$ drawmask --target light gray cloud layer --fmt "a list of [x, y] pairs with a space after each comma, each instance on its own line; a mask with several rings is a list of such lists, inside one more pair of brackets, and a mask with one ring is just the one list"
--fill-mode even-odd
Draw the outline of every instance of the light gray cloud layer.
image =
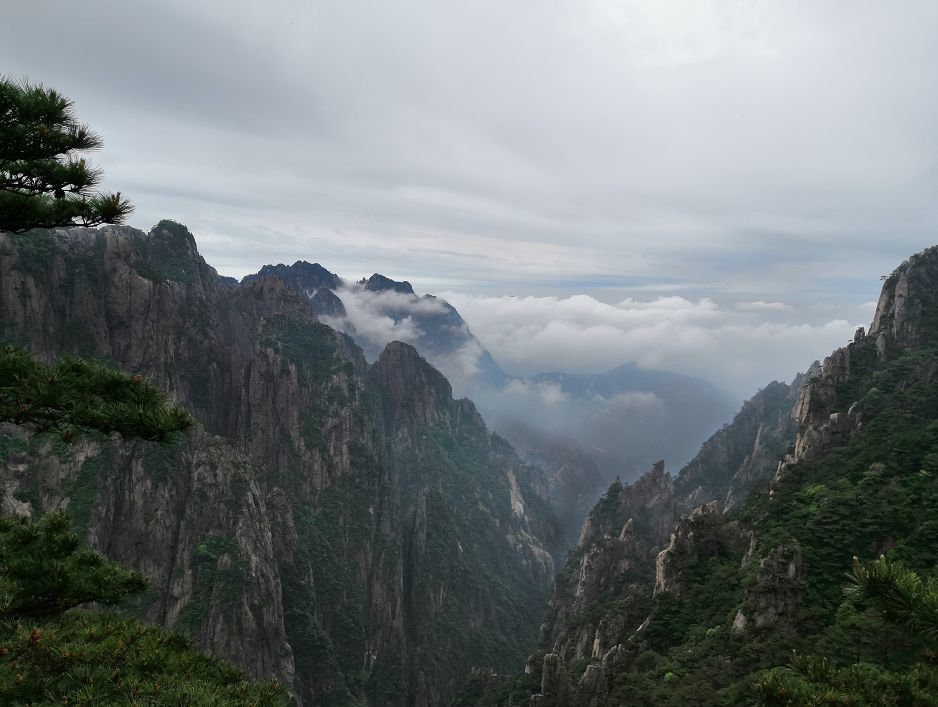
[[[936, 239], [938, 170], [938, 4], [925, 0], [895, 4], [871, 0], [579, 0], [445, 3], [428, 0], [382, 0], [232, 2], [6, 1], [0, 11], [0, 69], [46, 82], [76, 99], [79, 114], [104, 136], [106, 148], [97, 157], [111, 188], [120, 188], [138, 204], [133, 223], [146, 227], [166, 216], [190, 225], [207, 259], [226, 274], [242, 275], [272, 261], [317, 260], [346, 275], [377, 271], [411, 280], [419, 289], [493, 295], [557, 295], [560, 308], [584, 304], [569, 294], [580, 292], [614, 304], [631, 295], [638, 303], [610, 306], [611, 323], [590, 325], [590, 336], [629, 337], [618, 349], [604, 342], [556, 363], [587, 360], [598, 366], [596, 349], [635, 354], [666, 366], [678, 359], [640, 341], [656, 331], [652, 323], [626, 329], [621, 318], [641, 319], [663, 307], [638, 302], [678, 294], [696, 325], [670, 331], [674, 346], [698, 347], [719, 366], [712, 326], [696, 328], [701, 321], [720, 322], [725, 336], [736, 336], [726, 313], [761, 315], [768, 322], [738, 339], [740, 347], [784, 335], [805, 345], [780, 344], [789, 369], [842, 335], [857, 306], [876, 297], [879, 276]], [[531, 332], [539, 344], [524, 355], [500, 350], [509, 337], [494, 326], [488, 346], [519, 367], [578, 329], [561, 320]], [[773, 324], [782, 304], [805, 315]]]
[[634, 361], [645, 367], [679, 371], [704, 377], [742, 400], [772, 380], [790, 381], [796, 372], [806, 370], [814, 359], [823, 357], [852, 338], [857, 326], [868, 324], [866, 313], [856, 307], [853, 321], [831, 319], [814, 324], [803, 323], [807, 313], [790, 311], [789, 305], [766, 310], [764, 302], [741, 303], [735, 307], [722, 307], [707, 299], [692, 301], [679, 296], [642, 301], [629, 298], [616, 304], [607, 304], [585, 295], [567, 297], [494, 297], [453, 293], [444, 294], [468, 321], [474, 333], [506, 369], [515, 374], [527, 375], [542, 371], [605, 372], [626, 361]]

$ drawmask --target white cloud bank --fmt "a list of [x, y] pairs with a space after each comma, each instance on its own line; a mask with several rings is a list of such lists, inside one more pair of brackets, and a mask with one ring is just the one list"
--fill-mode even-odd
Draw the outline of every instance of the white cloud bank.
[[858, 324], [841, 318], [810, 324], [797, 321], [800, 312], [782, 303], [747, 303], [771, 307], [721, 306], [707, 299], [691, 300], [680, 297], [666, 297], [644, 301], [629, 298], [612, 305], [582, 294], [569, 297], [493, 297], [446, 292], [444, 297], [457, 308], [477, 337], [509, 373], [526, 376], [541, 371], [602, 372], [627, 362], [700, 376], [741, 399], [746, 398], [773, 379], [786, 380], [851, 339]]
[[335, 291], [346, 309], [347, 319], [327, 317], [321, 317], [324, 323], [351, 334], [367, 350], [381, 350], [389, 341], [401, 341], [412, 345], [416, 345], [423, 333], [413, 315], [445, 314], [445, 306], [440, 300], [393, 291], [368, 291], [357, 285], [349, 285]]
[[[443, 373], [459, 394], [463, 394], [481, 371], [479, 363], [484, 351], [477, 340], [471, 338], [464, 324], [448, 324], [449, 311], [444, 301], [436, 298], [388, 290], [375, 292], [367, 290], [356, 283], [338, 288], [336, 294], [342, 301], [348, 315], [344, 318], [321, 316], [322, 322], [352, 336], [364, 350], [367, 358], [373, 361], [390, 341], [400, 341], [414, 346]], [[434, 324], [435, 332], [426, 332], [420, 324], [429, 317], [441, 317]], [[434, 340], [433, 334], [446, 336], [444, 341]]]

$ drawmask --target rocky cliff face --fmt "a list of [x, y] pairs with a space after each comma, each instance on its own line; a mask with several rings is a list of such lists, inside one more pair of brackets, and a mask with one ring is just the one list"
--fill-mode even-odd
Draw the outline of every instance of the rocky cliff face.
[[189, 632], [198, 642], [258, 677], [280, 676], [300, 703], [323, 705], [425, 705], [445, 703], [473, 666], [502, 669], [523, 656], [553, 572], [550, 548], [557, 529], [531, 472], [502, 440], [489, 434], [470, 401], [453, 399], [447, 381], [408, 346], [392, 344], [370, 368], [357, 345], [316, 320], [314, 306], [278, 276], [256, 277], [238, 285], [220, 277], [199, 257], [192, 236], [178, 224], [163, 221], [148, 234], [126, 227], [0, 235], [0, 335], [47, 358], [69, 353], [91, 356], [153, 379], [194, 413], [204, 427], [175, 447], [89, 436], [69, 445], [7, 426], [0, 435], [0, 512], [26, 514], [67, 507], [94, 547], [151, 579], [151, 588], [134, 609], [152, 621]]
[[[738, 506], [757, 488], [768, 486], [783, 456], [794, 444], [798, 425], [793, 412], [806, 382], [819, 371], [815, 369], [796, 377], [792, 384], [771, 383], [744, 404], [733, 420], [705, 442], [697, 456], [673, 479], [660, 462], [633, 484], [614, 483], [593, 509], [582, 527], [578, 547], [556, 580], [547, 621], [541, 633], [541, 647], [553, 661], [568, 665], [587, 660], [594, 662], [564, 694], [545, 692], [531, 704], [603, 704], [611, 676], [626, 670], [649, 640], [645, 635], [654, 619], [655, 596], [679, 602], [693, 576], [687, 572], [712, 558], [741, 557], [752, 539], [740, 524], [728, 521], [723, 513]], [[762, 615], [753, 597], [753, 614]]]
[[691, 509], [711, 500], [720, 500], [725, 513], [739, 505], [752, 491], [772, 478], [783, 455], [789, 452], [796, 438], [798, 426], [796, 406], [803, 395], [805, 384], [820, 374], [820, 365], [814, 364], [806, 373], [797, 375], [790, 385], [773, 381], [746, 402], [728, 426], [707, 440], [693, 460], [681, 470], [675, 485], [686, 509]]
[[747, 631], [774, 628], [783, 623], [792, 624], [805, 595], [803, 554], [797, 542], [774, 547], [763, 557], [758, 559], [755, 582], [746, 589], [742, 605], [735, 615], [732, 627], [733, 634], [745, 635]]
[[[388, 342], [379, 334], [370, 332], [369, 325], [359, 330], [341, 298], [363, 299], [371, 316], [378, 316], [405, 331], [409, 342], [437, 368], [449, 376], [462, 395], [475, 392], [482, 387], [500, 387], [508, 378], [489, 353], [473, 335], [457, 311], [445, 301], [428, 294], [418, 296], [408, 281], [397, 281], [377, 273], [354, 283], [347, 283], [317, 263], [298, 261], [292, 265], [265, 265], [258, 273], [244, 277], [243, 283], [274, 276], [303, 297], [310, 298], [317, 313], [325, 322], [354, 338], [369, 360], [374, 360]], [[360, 316], [368, 316], [363, 310]]]
[[625, 486], [616, 481], [593, 510], [583, 526], [579, 545], [556, 580], [547, 620], [542, 630], [542, 645], [565, 661], [600, 657], [620, 640], [621, 636], [636, 629], [643, 619], [648, 604], [642, 600], [649, 594], [648, 580], [654, 576], [656, 547], [665, 541], [674, 521], [677, 508], [671, 477], [664, 470], [664, 462], [659, 462], [651, 471], [634, 484]]
[[711, 501], [682, 516], [671, 535], [668, 543], [656, 558], [654, 594], [665, 593], [676, 599], [680, 599], [687, 589], [687, 579], [682, 573], [684, 568], [697, 564], [703, 559], [737, 553], [747, 535], [736, 524], [727, 522], [718, 501]]
[[938, 280], [938, 246], [934, 246], [911, 257], [886, 278], [869, 333], [875, 341], [876, 348], [881, 358], [893, 352], [909, 347], [920, 347], [934, 342], [938, 329], [938, 311], [936, 307], [935, 285]]
[[[449, 378], [457, 390], [475, 400], [489, 423], [516, 448], [525, 459], [545, 470], [545, 491], [561, 519], [569, 547], [574, 545], [580, 528], [595, 500], [616, 476], [630, 480], [638, 477], [655, 459], [666, 453], [682, 461], [690, 458], [707, 434], [731, 415], [730, 401], [705, 381], [674, 373], [646, 370], [629, 363], [602, 374], [579, 375], [547, 372], [525, 379], [511, 377], [502, 370], [455, 309], [446, 302], [430, 295], [416, 295], [411, 284], [375, 274], [356, 283], [345, 283], [320, 265], [299, 261], [291, 265], [264, 266], [259, 273], [246, 277], [244, 283], [274, 275], [303, 297], [308, 297], [322, 320], [354, 338], [371, 361], [384, 349], [387, 326], [393, 324], [416, 349]], [[544, 391], [556, 393], [548, 406], [539, 397]]]
[[819, 458], [831, 449], [849, 441], [863, 425], [863, 416], [857, 404], [867, 391], [869, 375], [907, 349], [916, 349], [934, 343], [938, 335], [938, 294], [935, 289], [938, 278], [938, 245], [911, 257], [886, 278], [869, 332], [859, 329], [851, 343], [835, 351], [825, 359], [821, 370], [803, 390], [795, 410], [798, 432], [794, 450], [779, 473], [802, 460]]
[[608, 484], [606, 478], [594, 460], [597, 449], [590, 454], [580, 448], [573, 440], [557, 435], [547, 434], [519, 421], [502, 424], [498, 430], [524, 458], [543, 471], [543, 493], [551, 502], [564, 533], [564, 548], [575, 548], [583, 523], [596, 501]]

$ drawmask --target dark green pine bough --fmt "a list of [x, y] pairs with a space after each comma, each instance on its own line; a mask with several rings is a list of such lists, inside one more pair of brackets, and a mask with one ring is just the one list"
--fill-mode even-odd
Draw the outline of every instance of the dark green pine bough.
[[933, 667], [938, 647], [938, 577], [921, 575], [907, 568], [902, 561], [881, 556], [877, 561], [862, 563], [856, 557], [843, 594], [851, 601], [872, 605], [887, 620], [900, 625], [912, 635], [921, 638], [926, 646], [925, 655], [931, 665], [914, 666], [908, 673], [891, 672], [877, 665], [867, 664], [839, 667], [826, 657], [807, 655], [794, 655], [788, 667], [770, 670], [753, 686], [758, 707], [813, 707], [843, 705], [858, 707], [869, 704], [896, 705], [938, 705], [938, 676]]
[[120, 223], [134, 208], [120, 193], [94, 192], [102, 177], [101, 171], [91, 166], [79, 153], [100, 149], [102, 142], [98, 136], [74, 117], [73, 102], [56, 91], [36, 84], [0, 77], [0, 231], [22, 232], [35, 228], [52, 228], [62, 226], [94, 226], [106, 223]]
[[180, 634], [144, 624], [111, 611], [67, 611], [88, 603], [111, 605], [147, 586], [145, 580], [84, 546], [64, 513], [48, 513], [36, 522], [16, 517], [0, 518], [0, 705], [56, 704], [83, 705], [137, 704], [158, 705], [282, 705], [282, 689], [275, 683], [249, 683], [235, 667], [194, 650], [189, 639]]
[[63, 357], [50, 365], [42, 363], [22, 349], [9, 345], [0, 347], [0, 420], [33, 427], [37, 432], [56, 431], [67, 441], [78, 431], [117, 432], [124, 436], [164, 442], [192, 427], [194, 420], [184, 408], [167, 405], [167, 394], [138, 375], [131, 375], [74, 357]]

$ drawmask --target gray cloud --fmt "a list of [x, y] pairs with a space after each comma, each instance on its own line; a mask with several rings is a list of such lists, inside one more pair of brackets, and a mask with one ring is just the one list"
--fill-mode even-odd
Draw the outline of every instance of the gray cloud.
[[859, 325], [869, 323], [869, 308], [857, 306], [851, 313], [851, 321], [834, 318], [808, 323], [815, 313], [801, 311], [781, 302], [767, 309], [774, 321], [766, 321], [766, 307], [723, 307], [708, 299], [691, 300], [675, 296], [650, 300], [627, 299], [612, 305], [581, 294], [569, 297], [497, 297], [451, 293], [444, 295], [460, 312], [480, 340], [506, 370], [517, 375], [531, 375], [539, 371], [602, 372], [626, 362], [636, 362], [645, 367], [686, 372], [703, 377], [742, 400], [772, 380], [790, 380], [796, 372], [806, 370], [812, 361], [847, 343]]
[[[0, 64], [6, 72], [44, 81], [76, 99], [78, 113], [103, 135], [106, 147], [97, 157], [109, 184], [134, 198], [140, 227], [169, 216], [191, 226], [207, 259], [225, 274], [244, 275], [269, 262], [315, 259], [344, 274], [381, 271], [427, 289], [467, 293], [556, 295], [560, 304], [579, 291], [606, 303], [678, 293], [692, 303], [693, 322], [718, 321], [741, 348], [787, 335], [804, 345], [774, 345], [769, 360], [790, 356], [786, 369], [802, 366], [803, 353], [839, 340], [857, 305], [876, 297], [879, 276], [936, 239], [938, 170], [938, 43], [938, 4], [912, 0], [897, 8], [875, 0], [816, 2], [805, 0], [585, 0], [443, 3], [428, 0], [252, 3], [160, 1], [67, 3], [33, 0], [6, 4], [0, 24]], [[644, 320], [634, 331], [594, 322], [588, 331], [595, 346], [669, 365], [679, 358], [638, 344], [658, 331]], [[720, 368], [713, 326], [669, 331], [674, 347], [698, 348]], [[562, 322], [536, 331], [541, 348], [583, 331]], [[798, 321], [766, 305], [782, 302], [807, 316], [812, 306], [832, 305], [824, 318]], [[761, 314], [766, 325], [746, 322], [747, 337], [736, 333], [726, 311], [746, 302], [738, 314]], [[558, 361], [602, 363], [594, 348]], [[634, 319], [662, 308], [635, 304], [623, 309]], [[742, 379], [762, 364], [743, 365]]]
[[735, 309], [742, 311], [763, 312], [785, 312], [793, 310], [793, 306], [780, 302], [768, 302], [760, 300], [752, 302], [740, 302], [735, 305]]
[[445, 305], [439, 300], [393, 291], [368, 291], [358, 285], [340, 287], [336, 292], [346, 308], [347, 318], [320, 317], [324, 322], [342, 331], [354, 334], [364, 346], [373, 349], [381, 349], [391, 340], [414, 344], [424, 333], [412, 315], [431, 314], [442, 314], [446, 312]]
[[[444, 302], [436, 298], [392, 291], [370, 291], [357, 284], [342, 286], [336, 293], [346, 308], [346, 317], [320, 316], [323, 322], [354, 337], [372, 362], [390, 341], [400, 341], [416, 346], [446, 376], [458, 394], [464, 394], [481, 372], [480, 361], [484, 351], [477, 341], [469, 337], [465, 324], [445, 328], [439, 322], [435, 322], [436, 332], [425, 332], [420, 325], [420, 317], [428, 315], [449, 315]], [[434, 340], [439, 335], [445, 335], [444, 343]]]

